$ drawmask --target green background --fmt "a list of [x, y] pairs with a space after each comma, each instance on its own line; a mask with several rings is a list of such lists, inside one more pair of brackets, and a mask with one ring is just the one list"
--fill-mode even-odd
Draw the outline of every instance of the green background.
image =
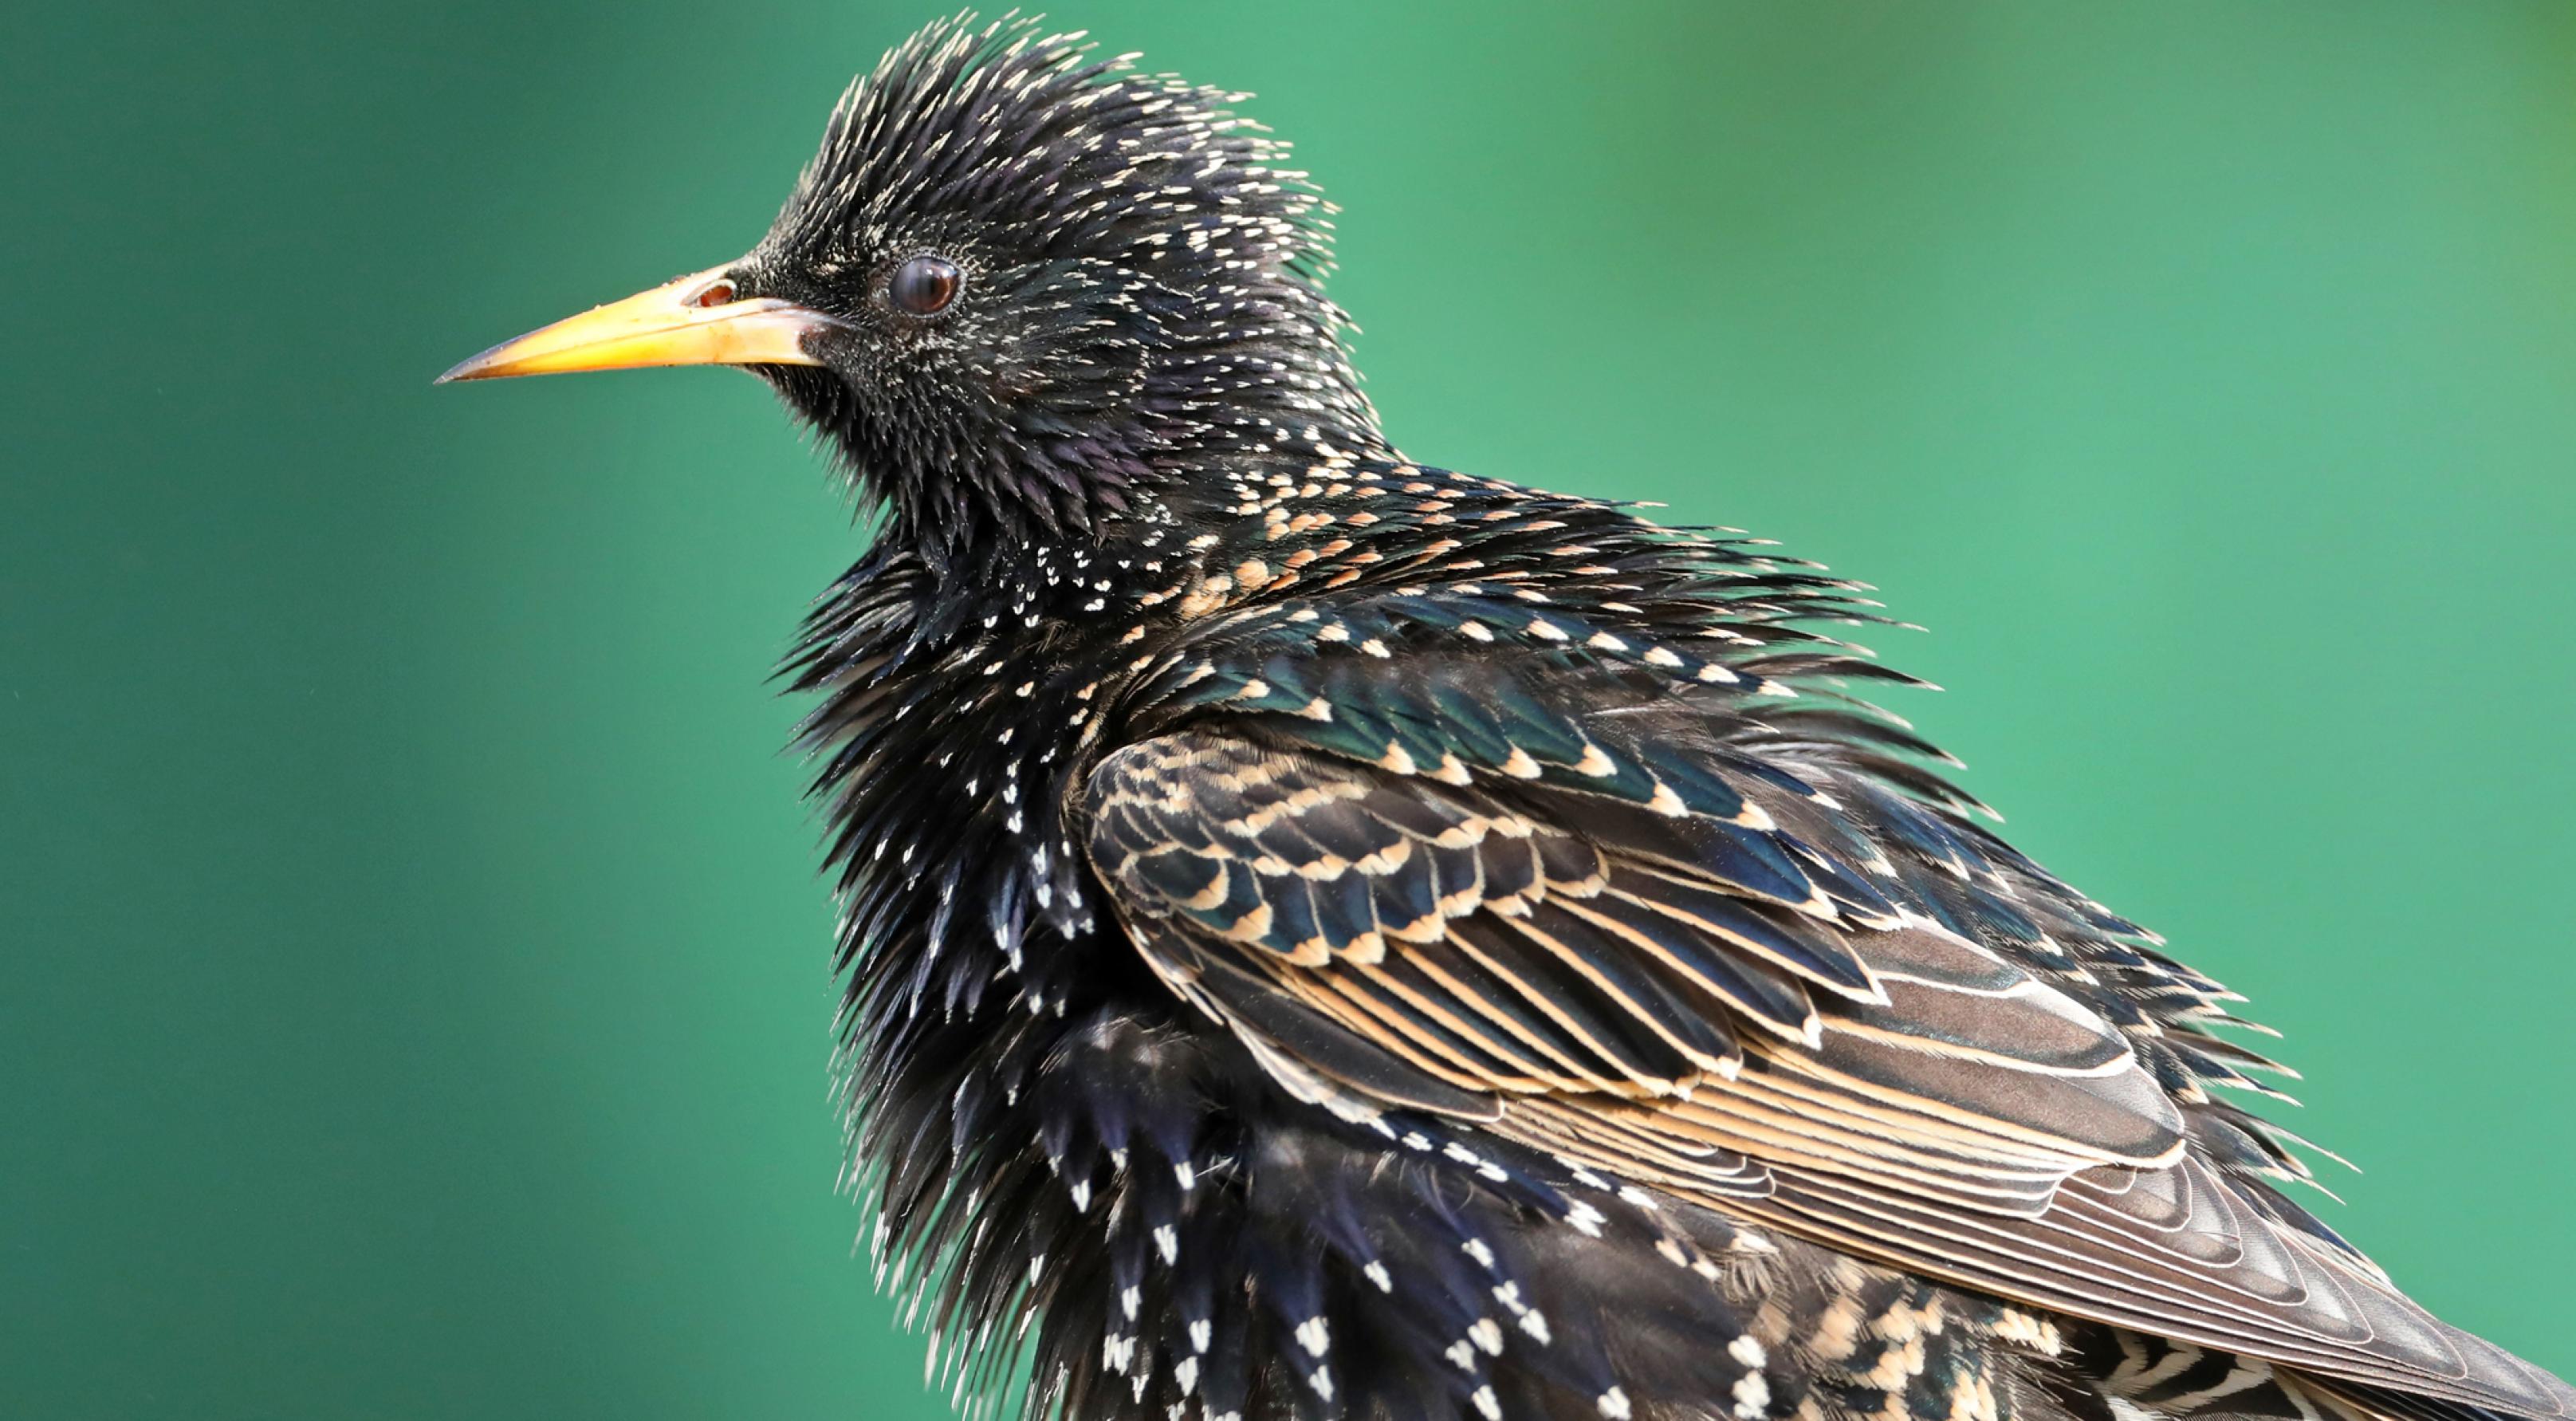
[[[44, 1419], [909, 1417], [943, 1415], [857, 1258], [826, 1083], [828, 911], [768, 669], [805, 602], [858, 548], [846, 505], [754, 380], [670, 371], [433, 391], [429, 376], [501, 336], [741, 251], [761, 232], [843, 81], [931, 12], [881, 4], [90, 4], [13, 7], [0, 65], [0, 1414]], [[1954, 691], [1903, 706], [1965, 757], [2024, 845], [2248, 993], [2311, 1077], [2302, 1127], [2368, 1167], [2334, 1217], [2438, 1311], [2562, 1369], [2576, 1369], [2571, 872], [2576, 633], [2576, 5], [1532, 4], [1064, 5], [1058, 18], [1208, 82], [1247, 89], [1347, 210], [1339, 282], [1390, 430], [1418, 458], [1751, 526], [1876, 583], [1931, 636], [1890, 633], [1881, 649]]]

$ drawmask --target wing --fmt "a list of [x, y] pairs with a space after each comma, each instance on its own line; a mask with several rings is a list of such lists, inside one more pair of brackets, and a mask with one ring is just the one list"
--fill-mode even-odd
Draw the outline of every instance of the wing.
[[[1729, 720], [1646, 682], [1621, 658], [1533, 660], [1546, 677], [1497, 669], [1498, 659], [1408, 655], [1399, 613], [1381, 627], [1328, 622], [1371, 651], [1307, 660], [1249, 654], [1172, 664], [1157, 695], [1166, 730], [1106, 755], [1082, 802], [1093, 863], [1148, 961], [1174, 991], [1232, 1029], [1291, 1089], [1348, 1115], [1434, 1111], [1601, 1173], [1697, 1197], [1868, 1257], [2062, 1311], [2290, 1364], [2329, 1379], [2539, 1418], [2576, 1414], [2576, 1396], [2544, 1373], [2430, 1317], [2324, 1226], [2261, 1183], [2298, 1167], [2259, 1121], [2206, 1095], [2262, 1060], [2201, 1029], [2226, 994], [1903, 778], [1913, 772], [1833, 708]], [[1580, 620], [1552, 609], [1548, 642], [1586, 641]]]
[[1876, 902], [1843, 906], [1819, 895], [1790, 858], [1742, 826], [1611, 804], [1510, 804], [1468, 788], [1401, 782], [1377, 770], [1224, 737], [1183, 732], [1115, 752], [1093, 777], [1093, 858], [1132, 913], [1153, 963], [1183, 995], [1366, 1095], [1563, 1132], [1568, 1153], [1597, 1137], [1654, 1149], [1662, 1181], [1735, 1193], [1768, 1192], [1754, 1161], [1880, 1175], [1926, 1196], [2024, 1214], [2043, 1211], [2060, 1181], [2088, 1167], [2165, 1167], [2183, 1155], [2182, 1116], [2113, 1029], [2072, 1000], [1991, 952]]

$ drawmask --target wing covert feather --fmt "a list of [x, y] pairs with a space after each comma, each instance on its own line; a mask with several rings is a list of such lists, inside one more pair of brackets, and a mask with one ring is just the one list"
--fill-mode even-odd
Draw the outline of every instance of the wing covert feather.
[[[1700, 771], [1686, 804], [1670, 793], [1671, 750], [1648, 754], [1609, 726], [1563, 726], [1526, 753], [1549, 764], [1661, 766], [1587, 787], [1544, 775], [1449, 773], [1435, 746], [1369, 760], [1365, 744], [1302, 744], [1272, 722], [1177, 730], [1112, 750], [1092, 773], [1082, 805], [1093, 863], [1148, 961], [1178, 993], [1236, 1032], [1283, 1081], [1349, 1116], [1412, 1108], [1447, 1114], [1588, 1168], [1734, 1208], [1826, 1244], [2045, 1307], [2263, 1357], [2345, 1381], [2539, 1417], [2576, 1415], [2576, 1395], [2534, 1368], [2425, 1314], [2323, 1226], [2248, 1177], [2287, 1158], [2201, 1103], [2196, 1062], [2263, 1061], [2238, 1047], [2177, 1052], [2142, 999], [2214, 1016], [2224, 990], [2161, 956], [2141, 931], [2078, 898], [1981, 831], [1865, 784], [1834, 785], [1938, 872], [1893, 874], [1883, 849], [1822, 814], [1808, 779]], [[1472, 753], [1506, 766], [1545, 708], [1518, 702], [1477, 722]]]

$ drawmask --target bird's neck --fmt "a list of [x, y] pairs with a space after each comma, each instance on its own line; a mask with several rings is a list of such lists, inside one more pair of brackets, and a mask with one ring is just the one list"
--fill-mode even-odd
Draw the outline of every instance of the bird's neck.
[[969, 611], [1034, 628], [1050, 623], [1093, 626], [1172, 582], [1175, 569], [1208, 560], [1215, 546], [1243, 535], [1243, 508], [1275, 485], [1327, 460], [1391, 458], [1384, 436], [1366, 421], [1293, 429], [1267, 422], [1225, 441], [1209, 440], [1174, 453], [1149, 469], [1092, 491], [1078, 521], [1016, 502], [1007, 494], [1015, 479], [968, 497], [916, 488], [888, 490], [893, 513], [884, 532], [884, 545], [902, 549], [930, 574], [933, 622]]
[[1329, 458], [1381, 458], [1392, 454], [1372, 410], [1338, 352], [1303, 382], [1202, 396], [1186, 389], [1160, 391], [1152, 401], [1094, 430], [1050, 438], [1020, 429], [961, 446], [860, 416], [849, 402], [790, 397], [840, 451], [862, 494], [890, 512], [886, 531], [946, 584], [958, 583], [980, 594], [994, 576], [1026, 569], [1038, 549], [1113, 555], [1150, 546], [1156, 531], [1190, 519], [1236, 489], [1244, 478], [1261, 480]]

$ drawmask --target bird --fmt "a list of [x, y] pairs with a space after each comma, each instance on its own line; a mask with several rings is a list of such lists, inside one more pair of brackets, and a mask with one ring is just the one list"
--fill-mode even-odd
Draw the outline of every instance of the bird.
[[770, 383], [874, 514], [875, 537], [812, 607], [786, 661], [838, 907], [837, 1081], [880, 1280], [930, 1334], [926, 1379], [972, 1415], [1100, 1421], [2163, 1421], [2556, 1421], [2576, 1415], [2576, 1390], [2432, 1315], [2294, 1195], [2324, 1153], [2253, 1109], [2279, 1068], [2247, 1044], [2238, 996], [2008, 844], [1932, 742], [1867, 697], [1914, 683], [1849, 640], [1891, 616], [1860, 584], [1747, 535], [1415, 461], [1391, 446], [1350, 360], [1350, 320], [1326, 295], [1333, 207], [1242, 103], [1020, 18], [954, 17], [922, 29], [850, 86], [771, 229], [747, 255], [494, 346], [442, 380], [668, 365], [734, 364]]

